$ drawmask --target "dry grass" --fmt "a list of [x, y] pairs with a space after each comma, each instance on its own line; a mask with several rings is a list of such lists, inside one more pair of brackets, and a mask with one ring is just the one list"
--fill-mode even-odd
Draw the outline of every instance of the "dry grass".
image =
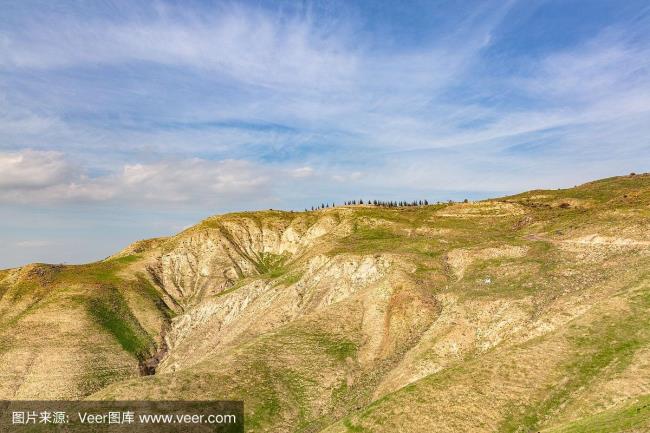
[[[601, 180], [568, 190], [536, 191], [484, 202], [391, 209], [360, 206], [301, 213], [272, 211], [212, 217], [174, 237], [137, 244], [108, 261], [73, 267], [37, 265], [0, 273], [0, 398], [65, 397], [176, 399], [228, 398], [246, 400], [247, 431], [410, 432], [590, 432], [647, 431], [650, 388], [650, 275], [650, 176], [641, 175]], [[138, 376], [138, 362], [159, 348], [164, 327], [169, 327], [170, 351], [156, 376], [143, 379]]]

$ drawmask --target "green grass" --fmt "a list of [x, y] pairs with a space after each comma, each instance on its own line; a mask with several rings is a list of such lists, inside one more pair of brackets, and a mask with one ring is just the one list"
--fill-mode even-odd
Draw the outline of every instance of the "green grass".
[[364, 254], [374, 254], [391, 251], [396, 252], [406, 244], [404, 237], [387, 228], [381, 227], [369, 227], [358, 223], [354, 225], [353, 233], [339, 241], [337, 247], [328, 253], [334, 255], [343, 253]]
[[[587, 386], [606, 369], [610, 371], [620, 371], [627, 366], [638, 349], [650, 344], [650, 294], [647, 290], [629, 299], [630, 311], [622, 316], [603, 316], [599, 321], [586, 326], [574, 326], [570, 339], [574, 347], [575, 357], [564, 366], [566, 382], [550, 386], [541, 400], [529, 407], [522, 413], [513, 413], [506, 420], [499, 431], [506, 432], [531, 431], [535, 431], [551, 420], [556, 412], [572, 399], [574, 393]], [[646, 288], [649, 283], [644, 278], [640, 284]]]
[[286, 264], [289, 255], [282, 254], [264, 253], [258, 253], [258, 259], [256, 263], [258, 271], [264, 277], [273, 279], [281, 277], [287, 271]]
[[[505, 257], [474, 261], [465, 271], [463, 280], [457, 283], [457, 291], [463, 299], [504, 298], [520, 298], [543, 293], [548, 296], [562, 291], [564, 287], [555, 281], [554, 276], [565, 263], [554, 247], [548, 242], [536, 241], [523, 244], [529, 248], [523, 257], [511, 258]], [[484, 285], [483, 281], [486, 277], [490, 277], [492, 283]], [[521, 244], [520, 239], [511, 245]]]
[[319, 340], [321, 344], [325, 348], [325, 352], [332, 357], [339, 361], [343, 361], [349, 357], [353, 357], [356, 353], [357, 349], [357, 345], [351, 341], [344, 338], [338, 339], [323, 338]]
[[[292, 418], [295, 418], [293, 431], [317, 431], [336, 420], [328, 416], [314, 416], [313, 409], [314, 392], [319, 388], [318, 380], [314, 378], [311, 364], [277, 362], [275, 353], [286, 355], [285, 348], [296, 352], [297, 358], [311, 359], [310, 352], [315, 359], [330, 360], [326, 364], [337, 365], [344, 363], [346, 358], [356, 354], [357, 346], [347, 338], [322, 332], [315, 332], [311, 327], [305, 328], [287, 327], [276, 333], [267, 334], [246, 345], [246, 349], [237, 355], [238, 363], [248, 373], [241, 378], [249, 383], [246, 390], [255, 390], [255, 394], [246, 398], [247, 412], [246, 424], [248, 429], [262, 430], [278, 423], [282, 414], [290, 413]], [[336, 401], [332, 400], [327, 403], [342, 405], [344, 400]]]
[[[255, 360], [252, 366], [256, 374], [255, 380], [259, 383], [256, 387], [256, 397], [252, 400], [253, 406], [246, 408], [246, 416], [245, 421], [247, 429], [252, 428], [258, 428], [262, 426], [270, 424], [281, 413], [281, 401], [279, 396], [273, 386], [273, 377], [272, 372], [268, 365], [262, 360]], [[247, 402], [251, 403], [251, 399]]]
[[573, 188], [554, 190], [535, 190], [515, 195], [507, 198], [510, 199], [525, 199], [528, 197], [538, 195], [546, 195], [551, 196], [541, 201], [550, 201], [554, 199], [567, 199], [572, 198], [592, 200], [597, 203], [605, 203], [612, 200], [617, 200], [621, 198], [626, 194], [630, 192], [642, 191], [650, 185], [650, 176], [646, 175], [638, 175], [636, 176], [624, 176], [602, 179], [584, 184]]
[[130, 255], [128, 256], [82, 265], [71, 265], [62, 267], [60, 272], [56, 275], [55, 282], [61, 284], [89, 284], [102, 283], [119, 284], [124, 280], [116, 274], [130, 264], [142, 258], [137, 255]]
[[354, 424], [351, 420], [347, 418], [343, 420], [343, 424], [346, 429], [348, 433], [362, 433], [367, 431], [366, 429], [361, 426]]
[[355, 356], [359, 346], [345, 336], [328, 333], [322, 331], [311, 329], [284, 329], [280, 335], [294, 339], [298, 339], [303, 341], [307, 341], [314, 347], [321, 350], [330, 357], [339, 363], [344, 362], [346, 358]]
[[369, 227], [359, 225], [354, 232], [349, 238], [350, 244], [360, 252], [378, 252], [395, 250], [403, 248], [408, 243], [408, 239], [402, 234], [385, 227]]
[[623, 433], [627, 431], [631, 432], [650, 431], [650, 396], [642, 396], [635, 403], [624, 406], [611, 409], [558, 426], [553, 427], [542, 432], [546, 433]]
[[154, 346], [153, 340], [146, 332], [139, 323], [131, 311], [126, 301], [116, 287], [106, 286], [97, 290], [97, 295], [88, 301], [88, 311], [92, 318], [105, 330], [114, 336], [123, 349], [135, 357], [139, 360], [145, 359], [150, 353]]
[[29, 296], [35, 300], [40, 298], [44, 295], [46, 291], [42, 284], [35, 281], [21, 281], [13, 286], [11, 291], [9, 293], [12, 302], [17, 302], [26, 297]]
[[5, 295], [10, 298], [12, 302], [18, 302], [26, 298], [33, 302], [36, 302], [44, 298], [51, 289], [64, 267], [55, 265], [35, 264], [28, 268], [21, 271], [22, 275], [19, 280], [10, 287], [12, 288], [7, 287]]
[[87, 310], [96, 323], [115, 337], [124, 350], [140, 360], [146, 358], [153, 346], [153, 340], [142, 327], [133, 314], [118, 287], [135, 290], [147, 298], [153, 301], [164, 317], [170, 318], [171, 314], [162, 301], [155, 290], [142, 275], [137, 276], [137, 281], [126, 281], [117, 274], [128, 265], [140, 259], [139, 255], [130, 255], [84, 265], [63, 266], [54, 276], [53, 283], [61, 289], [73, 286], [83, 286], [90, 289], [89, 296], [82, 296], [79, 300], [87, 305]]
[[145, 276], [141, 273], [137, 273], [136, 276], [137, 280], [134, 282], [130, 282], [130, 288], [134, 291], [141, 294], [151, 302], [153, 303], [158, 310], [167, 321], [171, 320], [176, 314], [173, 310], [171, 310], [163, 300], [160, 294]]
[[278, 281], [281, 284], [285, 286], [290, 286], [295, 284], [303, 278], [304, 272], [299, 270], [293, 270], [295, 271], [290, 271], [284, 274], [282, 278]]
[[21, 311], [16, 314], [7, 317], [7, 316], [0, 318], [0, 330], [9, 330], [24, 318], [33, 312], [39, 305], [40, 299], [33, 302]]

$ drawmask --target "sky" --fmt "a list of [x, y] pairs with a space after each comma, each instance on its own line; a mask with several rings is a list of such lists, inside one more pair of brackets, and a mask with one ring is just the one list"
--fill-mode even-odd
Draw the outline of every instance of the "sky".
[[210, 215], [240, 210], [273, 209], [302, 210], [321, 203], [358, 199], [414, 200], [480, 199], [540, 188], [569, 187], [594, 179], [650, 170], [650, 4], [646, 1], [553, 0], [489, 1], [228, 1], [58, 1], [2, 0], [0, 19], [0, 269], [34, 262], [79, 263], [102, 259], [138, 239], [174, 234]]

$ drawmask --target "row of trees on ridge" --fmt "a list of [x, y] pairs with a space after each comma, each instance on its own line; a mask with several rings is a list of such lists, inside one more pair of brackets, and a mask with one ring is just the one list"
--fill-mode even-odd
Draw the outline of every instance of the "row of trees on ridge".
[[[354, 200], [346, 201], [342, 204], [346, 206], [355, 205], [371, 205], [381, 207], [387, 207], [391, 208], [396, 207], [421, 206], [425, 206], [429, 205], [428, 200], [398, 201], [369, 200], [364, 202], [361, 198], [360, 200]], [[312, 211], [325, 208], [336, 207], [336, 205], [333, 201], [333, 203], [323, 203], [319, 206], [312, 206], [311, 209]], [[306, 208], [305, 211], [309, 211]]]

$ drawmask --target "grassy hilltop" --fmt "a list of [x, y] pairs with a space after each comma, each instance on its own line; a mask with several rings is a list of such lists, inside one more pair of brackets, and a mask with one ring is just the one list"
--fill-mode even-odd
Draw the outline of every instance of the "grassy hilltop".
[[35, 264], [0, 271], [0, 399], [244, 399], [248, 432], [355, 432], [650, 432], [650, 174], [606, 179], [563, 190], [538, 190], [487, 201], [398, 208], [347, 206], [308, 212], [265, 211], [214, 216], [173, 237], [140, 241], [104, 261], [76, 266]]

